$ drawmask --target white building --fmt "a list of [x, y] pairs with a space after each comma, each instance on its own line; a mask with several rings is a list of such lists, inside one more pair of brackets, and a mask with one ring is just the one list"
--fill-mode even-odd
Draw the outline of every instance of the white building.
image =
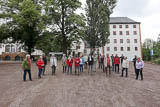
[[[110, 35], [108, 39], [109, 39], [109, 43], [104, 46], [104, 48], [100, 48], [95, 50], [100, 52], [98, 52], [98, 53], [106, 55], [107, 54], [111, 55], [112, 54], [118, 54], [118, 56], [121, 56], [123, 53], [123, 55], [128, 57], [129, 60], [131, 60], [133, 59], [135, 55], [139, 57], [142, 57], [142, 51], [141, 34], [141, 29], [140, 22], [137, 22], [127, 17], [111, 17], [110, 20]], [[89, 54], [90, 52], [88, 46], [84, 49], [84, 53], [86, 49], [86, 53]], [[79, 46], [82, 48], [83, 48], [83, 44]]]

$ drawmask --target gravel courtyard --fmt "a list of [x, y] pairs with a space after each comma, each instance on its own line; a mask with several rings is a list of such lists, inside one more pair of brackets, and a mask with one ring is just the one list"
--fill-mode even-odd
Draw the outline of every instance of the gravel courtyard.
[[80, 76], [68, 75], [62, 73], [61, 63], [57, 68], [56, 76], [52, 76], [50, 67], [47, 65], [46, 75], [39, 79], [38, 80], [37, 74], [38, 68], [37, 70], [36, 64], [32, 64], [32, 77], [33, 81], [29, 81], [27, 76], [27, 81], [23, 83], [23, 73], [20, 62], [15, 64], [9, 63], [11, 64], [0, 64], [0, 107], [160, 107], [160, 66], [148, 64], [145, 64], [144, 73], [144, 81], [139, 80], [135, 80], [135, 75], [133, 70], [133, 66], [131, 64], [129, 71], [129, 78], [120, 77], [120, 75], [113, 72], [111, 77], [106, 77], [105, 73], [104, 73], [99, 68], [92, 76], [88, 75], [87, 69], [83, 72]]

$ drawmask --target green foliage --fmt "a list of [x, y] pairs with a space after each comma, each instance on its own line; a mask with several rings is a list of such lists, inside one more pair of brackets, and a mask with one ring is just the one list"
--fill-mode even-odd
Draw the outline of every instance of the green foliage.
[[87, 15], [87, 26], [88, 24], [87, 28], [86, 35], [85, 39], [87, 40], [91, 47], [91, 48], [95, 48], [96, 46], [100, 47], [105, 45], [108, 39], [109, 34], [110, 36], [109, 28], [109, 24], [110, 16], [113, 11], [113, 10], [116, 5], [116, 0], [87, 0], [86, 17]]
[[84, 34], [84, 29], [85, 23], [82, 16], [75, 13], [76, 10], [81, 7], [81, 2], [78, 0], [48, 0], [46, 11], [48, 12], [48, 15], [50, 19], [50, 21], [49, 25], [52, 31], [51, 31], [54, 35], [57, 41], [57, 45], [59, 45], [61, 49], [62, 52], [66, 53], [67, 51], [70, 47], [73, 41], [79, 40]]
[[144, 48], [142, 48], [143, 60], [148, 61], [152, 60], [151, 59], [150, 53], [150, 49], [142, 47]]
[[45, 21], [43, 20], [45, 16], [41, 14], [41, 5], [38, 1], [36, 2], [32, 0], [8, 0], [8, 2], [4, 1], [0, 3], [2, 11], [0, 14], [0, 18], [7, 20], [8, 21], [3, 24], [5, 25], [0, 26], [0, 30], [1, 34], [0, 39], [1, 41], [7, 38], [11, 37], [13, 40], [24, 44], [25, 49], [27, 50], [30, 55], [33, 50], [34, 52], [34, 48], [38, 39], [42, 33], [42, 32], [45, 28]]
[[48, 32], [44, 32], [43, 34], [44, 35], [40, 37], [36, 45], [36, 48], [42, 50], [47, 56], [49, 53], [50, 52], [60, 52], [61, 50], [60, 51], [60, 46], [58, 45], [57, 44], [58, 41], [56, 39], [54, 35], [54, 34]]

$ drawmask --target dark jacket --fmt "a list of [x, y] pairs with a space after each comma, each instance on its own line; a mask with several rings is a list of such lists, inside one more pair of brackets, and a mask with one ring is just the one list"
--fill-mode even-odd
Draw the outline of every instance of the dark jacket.
[[43, 58], [44, 65], [47, 65], [47, 59], [48, 58], [44, 57]]
[[88, 59], [88, 65], [93, 65], [94, 61], [93, 57], [91, 55], [91, 59], [89, 56]]

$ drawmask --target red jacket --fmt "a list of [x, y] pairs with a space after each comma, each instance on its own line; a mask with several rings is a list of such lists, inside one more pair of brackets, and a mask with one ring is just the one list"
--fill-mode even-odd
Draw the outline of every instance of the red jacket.
[[114, 57], [114, 64], [120, 64], [120, 58], [118, 57]]
[[68, 66], [72, 66], [73, 60], [72, 58], [69, 62], [69, 57], [67, 60], [67, 64]]
[[44, 65], [44, 61], [42, 59], [38, 59], [37, 64], [38, 68], [41, 69], [42, 69]]
[[75, 67], [80, 66], [80, 58], [76, 58], [74, 59]]

